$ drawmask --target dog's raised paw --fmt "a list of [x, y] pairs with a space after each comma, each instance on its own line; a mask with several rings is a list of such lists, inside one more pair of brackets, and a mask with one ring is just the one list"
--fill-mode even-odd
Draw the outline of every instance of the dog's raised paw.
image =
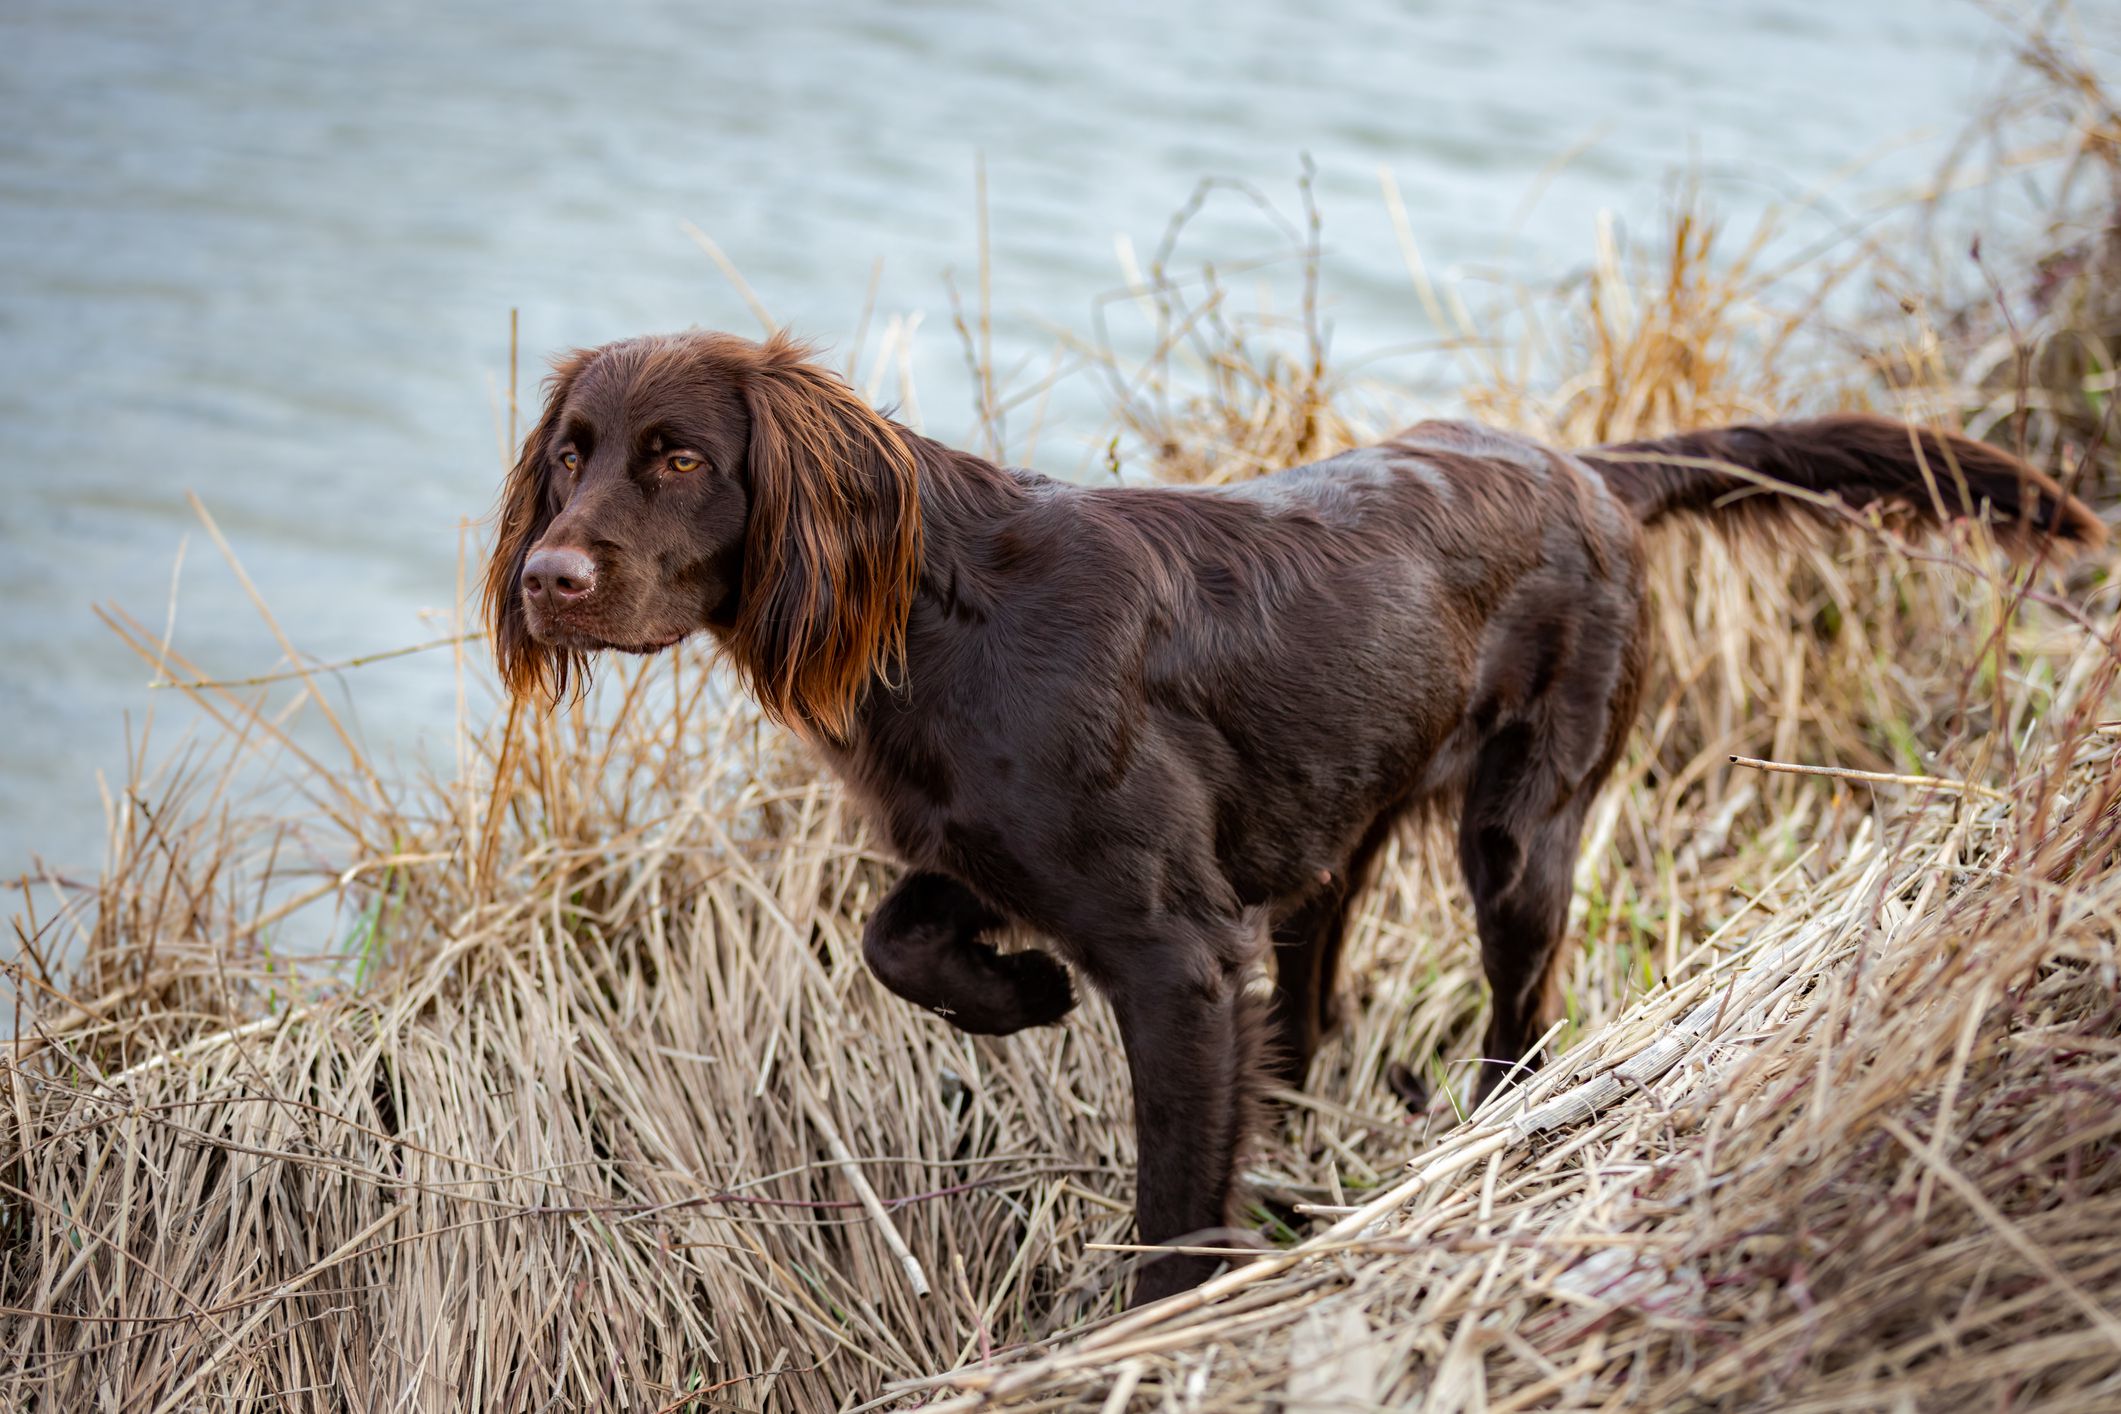
[[1059, 1023], [1075, 1006], [1077, 1000], [1068, 968], [1049, 953], [1036, 949], [997, 955], [997, 964], [1015, 992], [1021, 1027]]

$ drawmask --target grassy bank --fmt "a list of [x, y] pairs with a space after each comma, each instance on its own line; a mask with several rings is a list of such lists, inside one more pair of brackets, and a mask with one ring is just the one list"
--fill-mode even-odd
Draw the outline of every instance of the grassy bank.
[[[306, 754], [285, 714], [332, 711], [306, 680], [214, 685], [150, 624], [112, 618], [156, 673], [182, 681], [217, 733], [115, 795], [105, 875], [26, 887], [17, 914], [25, 995], [0, 1110], [0, 1401], [22, 1408], [836, 1408], [884, 1398], [970, 1408], [1686, 1407], [2111, 1409], [2121, 1397], [2121, 769], [2115, 561], [2008, 568], [1977, 535], [1911, 545], [1859, 525], [1803, 544], [1738, 546], [1675, 534], [1657, 552], [1659, 666], [1640, 728], [1588, 831], [1557, 1061], [1519, 1099], [1460, 1124], [1445, 1086], [1427, 1117], [1398, 1114], [1382, 1074], [1405, 1059], [1458, 1086], [1483, 1019], [1472, 928], [1449, 849], [1413, 834], [1395, 843], [1351, 931], [1346, 1021], [1250, 1163], [1277, 1256], [1235, 1269], [1198, 1305], [1119, 1318], [1133, 1159], [1124, 1068], [1100, 1003], [1060, 1030], [975, 1041], [883, 993], [860, 966], [858, 928], [891, 872], [835, 787], [691, 651], [611, 670], [581, 712], [484, 714], [486, 662], [469, 644], [454, 774], [394, 781], [339, 730], [335, 754]], [[2114, 108], [2066, 45], [2034, 43], [2036, 126], [2059, 153], [2022, 185], [2060, 225], [2034, 259], [1986, 252], [1963, 291], [1854, 239], [1794, 276], [1682, 198], [1663, 239], [1635, 249], [1600, 235], [1584, 275], [1475, 317], [1431, 289], [1472, 414], [1576, 444], [1857, 402], [1977, 427], [2112, 503]], [[1153, 334], [1132, 357], [1088, 333], [1076, 351], [1112, 392], [1110, 446], [1131, 473], [1194, 480], [1251, 474], [1340, 448], [1416, 411], [1402, 391], [1337, 371], [1319, 330], [1317, 228], [1297, 215], [1276, 319], [1239, 315], [1239, 294], [1153, 259], [1123, 300]], [[981, 374], [984, 435], [1020, 448], [1039, 389], [1001, 387]], [[1821, 280], [1877, 289], [1884, 314], [1857, 329], [1825, 326]], [[333, 909], [327, 957], [293, 952], [316, 908]], [[1832, 768], [1823, 776], [1733, 764], [1733, 756]], [[242, 784], [261, 760], [286, 784], [260, 795]]]

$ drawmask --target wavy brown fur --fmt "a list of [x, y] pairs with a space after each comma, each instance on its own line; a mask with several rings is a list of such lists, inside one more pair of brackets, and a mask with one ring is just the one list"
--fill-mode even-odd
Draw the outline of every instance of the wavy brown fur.
[[730, 460], [701, 474], [740, 483], [746, 503], [740, 582], [727, 597], [732, 621], [716, 624], [719, 640], [769, 714], [794, 729], [836, 737], [844, 732], [863, 691], [900, 656], [921, 560], [918, 465], [901, 433], [833, 374], [808, 362], [810, 349], [783, 334], [758, 343], [719, 333], [635, 339], [562, 356], [546, 386], [546, 404], [505, 483], [496, 517], [497, 537], [483, 580], [483, 605], [502, 679], [515, 694], [558, 696], [585, 683], [592, 643], [536, 637], [519, 588], [525, 559], [540, 543], [593, 536], [595, 527], [559, 525], [571, 495], [555, 489], [555, 457], [585, 374], [593, 368], [627, 380], [628, 397], [703, 401], [735, 391], [726, 419], [749, 420]]
[[897, 430], [833, 373], [806, 363], [810, 348], [782, 334], [761, 345], [727, 340], [751, 420], [750, 465], [752, 507], [740, 614], [725, 644], [767, 712], [785, 725], [843, 735], [867, 686], [903, 654], [906, 625], [920, 571], [922, 544], [917, 462]]
[[1987, 515], [2000, 543], [2019, 553], [2031, 548], [2043, 534], [2088, 549], [2105, 543], [2106, 529], [2088, 507], [2067, 495], [2052, 478], [1997, 447], [1954, 433], [1942, 433], [1869, 413], [1847, 413], [1770, 425], [1740, 425], [1621, 444], [1584, 453], [1646, 525], [1682, 512], [1752, 519], [1825, 518], [1830, 508], [1810, 497], [1782, 495], [1760, 478], [1862, 508], [1876, 504], [1899, 508], [1927, 526], [1951, 518]]

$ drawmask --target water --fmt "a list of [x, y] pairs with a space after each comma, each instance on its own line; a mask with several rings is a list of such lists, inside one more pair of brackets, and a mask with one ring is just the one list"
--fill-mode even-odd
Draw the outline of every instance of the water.
[[[971, 3], [608, 4], [589, 10], [523, 0], [311, 6], [225, 1], [13, 0], [0, 15], [0, 663], [0, 877], [30, 862], [92, 871], [101, 850], [95, 771], [121, 773], [127, 726], [148, 706], [147, 669], [96, 624], [91, 603], [122, 603], [160, 630], [179, 540], [191, 538], [174, 617], [177, 646], [219, 675], [270, 671], [279, 652], [187, 509], [187, 488], [204, 498], [294, 641], [327, 661], [416, 642], [447, 631], [460, 519], [488, 509], [499, 473], [493, 391], [505, 376], [508, 310], [519, 306], [526, 353], [693, 324], [753, 330], [747, 309], [681, 227], [690, 220], [720, 242], [775, 315], [803, 332], [844, 339], [880, 257], [879, 315], [924, 313], [915, 369], [928, 431], [962, 437], [972, 425], [941, 272], [974, 279], [974, 161], [984, 154], [990, 191], [998, 364], [1048, 356], [1053, 328], [1084, 329], [1092, 300], [1117, 284], [1116, 233], [1146, 251], [1201, 174], [1241, 175], [1286, 200], [1301, 151], [1315, 157], [1327, 220], [1330, 313], [1341, 353], [1408, 344], [1425, 332], [1377, 191], [1380, 163], [1397, 174], [1432, 266], [1557, 276], [1584, 260], [1598, 209], [1651, 226], [1675, 168], [1696, 163], [1740, 222], [1769, 202], [1837, 180], [1823, 222], [1923, 177], [2005, 71], [2008, 43], [1975, 7], [1939, 0], [1647, 0], [1277, 4], [1200, 0], [1003, 8]], [[409, 765], [447, 741], [455, 694], [446, 653], [354, 673], [354, 726], [377, 753]], [[1191, 250], [1225, 258], [1260, 249], [1263, 229], [1233, 205], [1212, 210]], [[1066, 471], [1080, 458], [1087, 393], [1066, 392], [1040, 460]], [[1381, 371], [1433, 379], [1434, 364], [1407, 357]], [[159, 734], [183, 719], [165, 692]]]

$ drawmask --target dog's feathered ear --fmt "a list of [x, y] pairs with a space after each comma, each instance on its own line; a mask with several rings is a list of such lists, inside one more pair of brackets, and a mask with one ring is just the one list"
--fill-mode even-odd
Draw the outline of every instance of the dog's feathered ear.
[[922, 558], [917, 459], [900, 432], [835, 375], [807, 361], [811, 350], [780, 334], [760, 346], [742, 373], [742, 390], [751, 423], [748, 460], [751, 500], [740, 611], [729, 645], [762, 707], [782, 723], [837, 738], [845, 735], [866, 685], [900, 658]]
[[545, 647], [530, 635], [520, 589], [520, 576], [525, 559], [556, 514], [548, 483], [553, 447], [560, 417], [576, 379], [594, 358], [596, 350], [578, 350], [554, 360], [554, 371], [546, 381], [544, 412], [520, 447], [517, 460], [506, 479], [495, 514], [496, 540], [485, 568], [482, 589], [483, 614], [501, 679], [512, 694], [520, 697], [543, 691], [556, 701], [572, 682], [583, 682], [587, 664], [582, 654]]

